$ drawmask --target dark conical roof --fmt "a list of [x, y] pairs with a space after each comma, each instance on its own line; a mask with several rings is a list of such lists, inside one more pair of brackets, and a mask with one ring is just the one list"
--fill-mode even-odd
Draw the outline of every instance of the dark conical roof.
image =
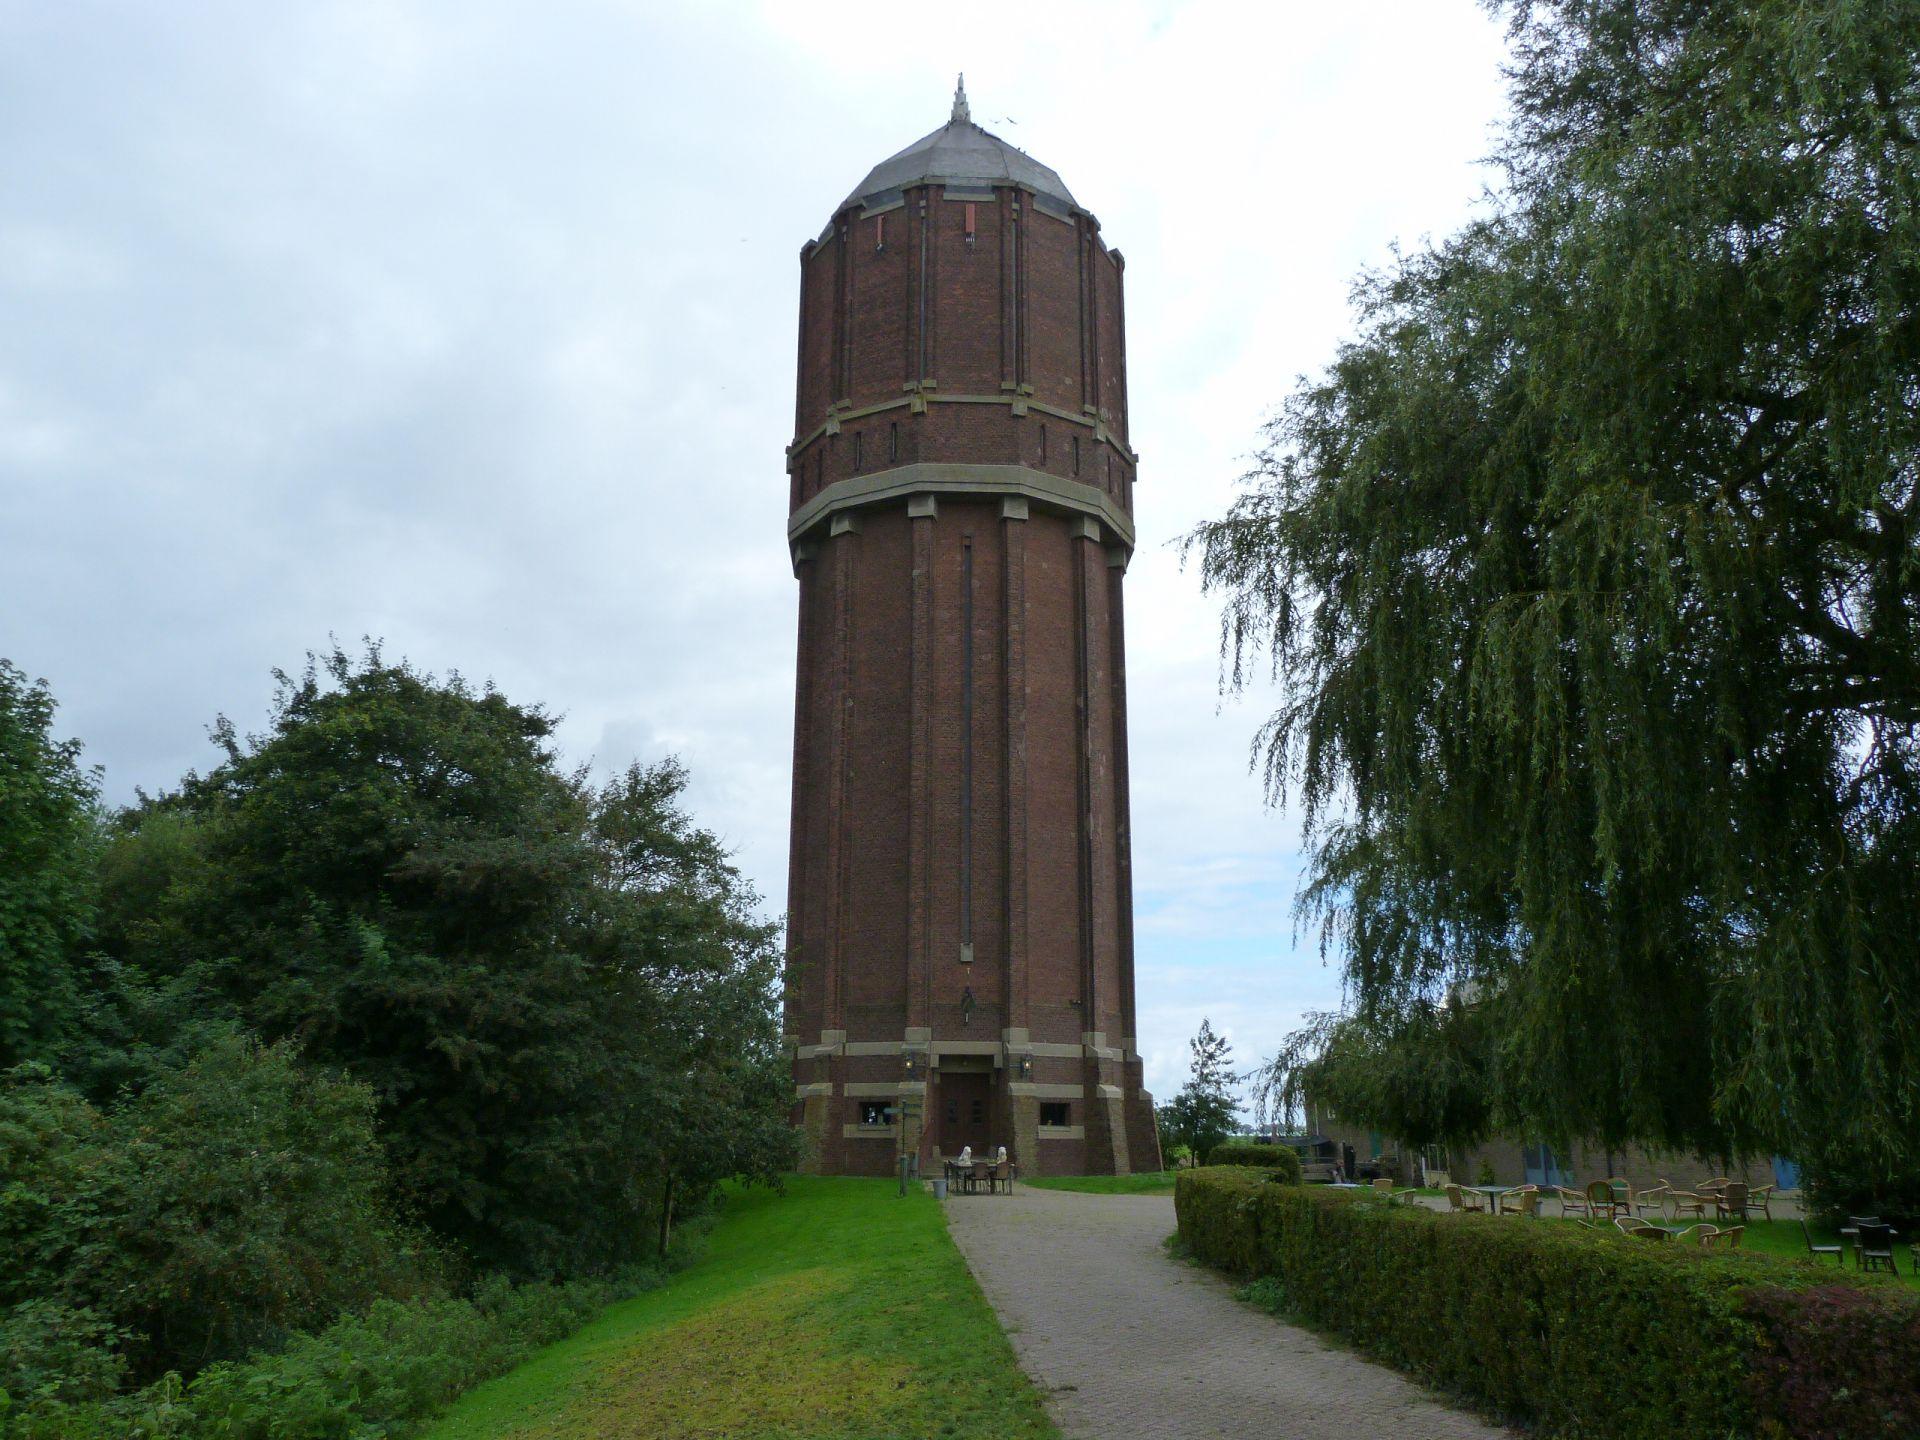
[[1079, 208], [1058, 173], [973, 123], [961, 78], [949, 122], [875, 166], [842, 205], [886, 203], [907, 187], [927, 183], [988, 186], [1012, 184], [1025, 186], [1068, 207]]

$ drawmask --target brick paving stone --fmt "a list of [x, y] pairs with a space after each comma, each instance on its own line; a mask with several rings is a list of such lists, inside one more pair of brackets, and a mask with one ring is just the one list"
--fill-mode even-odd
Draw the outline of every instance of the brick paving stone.
[[1350, 1440], [1356, 1435], [1408, 1440], [1477, 1440], [1516, 1434], [1449, 1406], [1403, 1376], [1232, 1299], [1230, 1283], [1208, 1270], [1172, 1260], [1162, 1244], [1176, 1227], [1171, 1196], [1098, 1195], [1022, 1188], [1011, 1196], [960, 1196], [946, 1203], [950, 1230], [1007, 1331], [1023, 1368], [1044, 1391], [1054, 1420], [1068, 1437], [1149, 1437], [1153, 1440], [1259, 1440]]

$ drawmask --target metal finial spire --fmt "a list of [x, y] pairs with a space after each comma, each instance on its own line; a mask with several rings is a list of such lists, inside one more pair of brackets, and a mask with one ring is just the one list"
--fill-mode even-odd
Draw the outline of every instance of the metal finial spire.
[[964, 88], [964, 72], [959, 75], [954, 99], [951, 118], [952, 122], [971, 122], [970, 109]]

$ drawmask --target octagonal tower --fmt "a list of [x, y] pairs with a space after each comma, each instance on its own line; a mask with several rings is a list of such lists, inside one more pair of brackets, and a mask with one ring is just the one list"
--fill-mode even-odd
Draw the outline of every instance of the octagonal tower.
[[1131, 502], [1137, 457], [1128, 443], [1122, 260], [1055, 172], [972, 123], [962, 87], [948, 123], [874, 168], [802, 252], [799, 344], [788, 536], [800, 593], [785, 1028], [794, 1053], [795, 1118], [810, 1135], [810, 1163], [827, 1173], [890, 1174], [903, 1151], [930, 1165], [970, 1144], [977, 1155], [1005, 1144], [1026, 1173], [1117, 1173], [1160, 1167], [1159, 1149], [1135, 1040], [1122, 591], [1134, 537]]

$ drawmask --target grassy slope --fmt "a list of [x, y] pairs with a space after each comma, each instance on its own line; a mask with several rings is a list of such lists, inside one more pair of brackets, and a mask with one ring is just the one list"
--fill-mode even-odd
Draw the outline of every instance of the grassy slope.
[[1175, 1171], [1141, 1173], [1123, 1176], [1071, 1176], [1037, 1177], [1019, 1182], [1035, 1188], [1106, 1194], [1171, 1194], [1174, 1188]]
[[693, 1437], [829, 1440], [905, 1435], [1012, 1440], [1057, 1434], [946, 1230], [938, 1205], [924, 1193], [898, 1198], [893, 1181], [795, 1178], [782, 1198], [760, 1191], [733, 1193], [701, 1261], [670, 1285], [611, 1307], [581, 1331], [467, 1395], [429, 1435], [438, 1440], [687, 1440]]

